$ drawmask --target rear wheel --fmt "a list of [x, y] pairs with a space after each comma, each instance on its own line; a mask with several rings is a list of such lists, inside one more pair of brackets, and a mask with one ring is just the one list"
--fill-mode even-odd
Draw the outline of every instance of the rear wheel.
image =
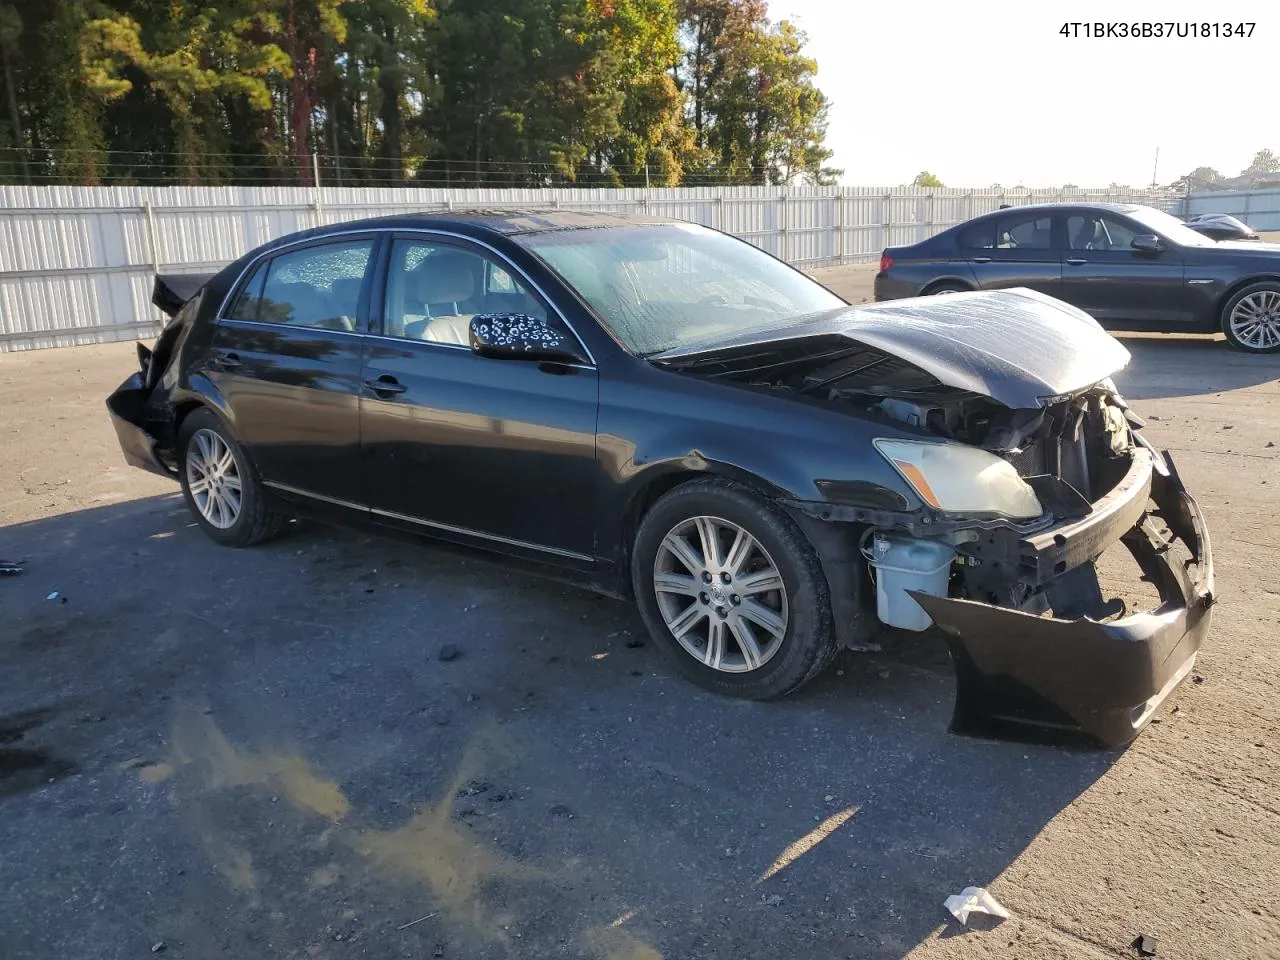
[[220, 419], [208, 409], [193, 411], [182, 423], [179, 440], [182, 457], [180, 476], [184, 499], [200, 527], [212, 539], [221, 544], [239, 547], [253, 545], [278, 534], [287, 522], [287, 517], [275, 510], [245, 454]]
[[1245, 287], [1230, 298], [1224, 307], [1221, 318], [1221, 328], [1228, 342], [1237, 349], [1249, 353], [1274, 353], [1280, 350], [1280, 281], [1263, 281]]
[[961, 292], [966, 292], [970, 289], [959, 282], [951, 281], [945, 281], [937, 284], [926, 289], [922, 295], [928, 296], [946, 294]]
[[776, 698], [794, 690], [826, 668], [836, 652], [827, 584], [812, 546], [784, 511], [739, 485], [720, 480], [699, 480], [682, 485], [662, 497], [645, 516], [637, 535], [632, 564], [633, 585], [643, 619], [656, 642], [669, 652], [680, 671], [699, 685], [718, 692], [750, 699]]

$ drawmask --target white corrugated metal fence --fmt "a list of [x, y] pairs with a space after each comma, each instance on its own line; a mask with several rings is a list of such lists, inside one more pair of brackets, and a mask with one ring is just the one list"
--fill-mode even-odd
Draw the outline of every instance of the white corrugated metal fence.
[[839, 187], [740, 187], [645, 189], [492, 189], [209, 187], [10, 187], [0, 187], [0, 351], [149, 337], [156, 331], [161, 315], [150, 303], [153, 274], [159, 272], [198, 272], [215, 268], [278, 236], [314, 226], [388, 214], [472, 207], [568, 208], [641, 212], [693, 221], [727, 231], [805, 268], [874, 259], [883, 247], [919, 241], [946, 227], [999, 206], [1065, 200], [1102, 200], [1167, 204], [1173, 197], [1139, 190], [988, 190]]

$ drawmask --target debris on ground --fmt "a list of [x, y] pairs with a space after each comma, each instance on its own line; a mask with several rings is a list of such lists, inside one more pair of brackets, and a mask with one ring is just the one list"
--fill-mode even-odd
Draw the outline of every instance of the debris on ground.
[[452, 643], [446, 643], [440, 649], [438, 655], [438, 659], [443, 662], [448, 662], [456, 659], [459, 655], [458, 647]]
[[164, 951], [166, 948], [166, 943], [160, 940], [151, 946], [151, 953], [158, 953]]
[[559, 817], [567, 819], [572, 819], [576, 816], [568, 806], [561, 804], [556, 804], [551, 807], [549, 811], [550, 815], [554, 817]]
[[471, 797], [480, 795], [486, 793], [492, 789], [492, 784], [487, 781], [476, 779], [472, 779], [457, 790], [456, 796], [461, 797]]
[[17, 576], [23, 574], [25, 561], [15, 560], [0, 560], [0, 576]]
[[766, 906], [775, 906], [779, 905], [783, 902], [783, 898], [779, 895], [775, 894], [762, 896], [761, 903]]
[[1157, 952], [1158, 938], [1153, 935], [1147, 934], [1141, 934], [1135, 939], [1131, 945], [1137, 950], [1139, 955], [1144, 956], [1155, 956]]
[[47, 601], [60, 602], [64, 604], [68, 602], [66, 597], [62, 595], [59, 592], [55, 591], [49, 594], [46, 598]]
[[967, 925], [970, 913], [981, 913], [1008, 920], [1011, 915], [985, 888], [970, 886], [963, 889], [960, 894], [947, 897], [943, 904], [959, 922]]
[[432, 913], [397, 927], [396, 930], [404, 930], [426, 920], [433, 918], [436, 914]]

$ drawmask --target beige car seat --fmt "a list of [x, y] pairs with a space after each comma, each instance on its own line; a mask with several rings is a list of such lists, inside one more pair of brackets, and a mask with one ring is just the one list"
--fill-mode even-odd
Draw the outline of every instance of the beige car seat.
[[441, 251], [424, 259], [414, 271], [410, 286], [426, 313], [424, 319], [406, 322], [404, 328], [405, 336], [430, 342], [470, 346], [470, 320], [479, 312], [475, 300], [480, 290], [484, 263], [478, 256], [460, 251]]

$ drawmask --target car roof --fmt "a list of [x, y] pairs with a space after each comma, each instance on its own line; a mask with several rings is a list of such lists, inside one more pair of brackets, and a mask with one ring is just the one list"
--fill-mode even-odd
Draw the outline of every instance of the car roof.
[[1086, 209], [1117, 213], [1131, 213], [1142, 208], [1146, 205], [1136, 204], [1123, 204], [1107, 202], [1078, 201], [1078, 202], [1062, 201], [1033, 204], [1011, 205], [981, 216], [990, 216], [1008, 213], [1012, 211], [1034, 210], [1059, 211]]
[[638, 214], [551, 208], [531, 206], [527, 208], [475, 208], [392, 215], [332, 225], [323, 229], [348, 231], [366, 228], [453, 229], [466, 233], [496, 233], [508, 236], [558, 231], [669, 224], [679, 222], [671, 219]]

